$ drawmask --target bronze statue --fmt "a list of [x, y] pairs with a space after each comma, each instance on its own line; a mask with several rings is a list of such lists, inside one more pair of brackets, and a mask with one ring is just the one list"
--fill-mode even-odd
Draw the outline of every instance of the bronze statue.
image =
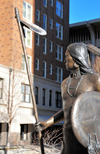
[[62, 110], [55, 114], [55, 115], [45, 122], [40, 122], [40, 124], [42, 127], [42, 129], [44, 129], [60, 121], [64, 120], [63, 131], [63, 142], [61, 150], [61, 154], [86, 154], [88, 153], [87, 149], [83, 147], [83, 145], [79, 143], [74, 134], [72, 128], [71, 115], [71, 111], [74, 103], [77, 97], [86, 92], [91, 92], [93, 91], [100, 92], [100, 76], [96, 73], [94, 71], [91, 67], [90, 65], [88, 51], [86, 50], [90, 48], [90, 51], [96, 53], [95, 50], [96, 48], [91, 45], [88, 45], [88, 46], [82, 43], [75, 43], [70, 45], [69, 45], [65, 54], [65, 63], [66, 69], [71, 71], [71, 73], [68, 78], [67, 78], [62, 82], [61, 87], [61, 92], [63, 103], [63, 110]]

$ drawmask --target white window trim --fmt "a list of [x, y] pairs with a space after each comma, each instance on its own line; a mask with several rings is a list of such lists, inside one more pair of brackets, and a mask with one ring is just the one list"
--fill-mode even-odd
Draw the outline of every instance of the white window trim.
[[45, 22], [43, 20], [43, 25], [45, 23], [45, 28], [42, 29], [47, 30], [47, 16], [46, 14], [43, 14], [43, 17], [45, 15], [46, 22], [45, 20]]
[[[57, 74], [56, 72], [57, 77], [56, 82], [57, 82], [61, 83], [63, 78], [63, 69], [59, 67], [55, 67], [57, 68]], [[61, 81], [59, 81], [59, 69], [61, 69]]]
[[[30, 57], [30, 68], [29, 69], [31, 74], [31, 56], [29, 55], [26, 56], [29, 57]], [[25, 70], [21, 70], [24, 72], [27, 72], [26, 67], [26, 62], [25, 65]], [[24, 56], [24, 53], [22, 53], [22, 56]]]
[[54, 19], [50, 18], [51, 19], [51, 23], [49, 24], [51, 24], [50, 29], [53, 29], [53, 20]]
[[53, 0], [52, 1], [52, 3], [50, 0], [50, 5], [53, 6]]
[[[36, 12], [36, 16], [39, 16], [38, 17], [38, 19], [36, 18], [37, 21], [40, 21], [40, 12], [37, 8]], [[38, 15], [37, 15], [37, 11], [38, 11]]]
[[[31, 20], [29, 20], [27, 19], [27, 15], [26, 14], [26, 19], [24, 16], [23, 18], [25, 19], [32, 22], [32, 15], [33, 9], [32, 4], [31, 6], [28, 2], [24, 1], [22, 1], [26, 3], [26, 5], [30, 5], [31, 7]], [[27, 11], [27, 6], [26, 8], [26, 13]]]
[[50, 46], [50, 52], [54, 51], [53, 50], [53, 42], [51, 40], [50, 42], [51, 46], [50, 44], [51, 48]]
[[[63, 4], [57, 0], [55, 1], [58, 1], [62, 6], [62, 12], [61, 10], [62, 13], [60, 17], [57, 13], [56, 15], [61, 18], [63, 19]], [[56, 7], [57, 9], [57, 6]]]
[[37, 41], [38, 43], [35, 44], [39, 46], [39, 37], [39, 36], [40, 35], [36, 34], [36, 38], [38, 35], [38, 37]]
[[[63, 61], [63, 47], [58, 45], [59, 44], [55, 44], [58, 46], [58, 51], [56, 51], [57, 55], [56, 59], [60, 61]], [[61, 47], [61, 59], [59, 59], [59, 47]]]
[[46, 5], [44, 5], [44, 1], [44, 0], [43, 0], [43, 6], [46, 7], [47, 7], [47, 0], [45, 0], [46, 2]]
[[50, 69], [50, 73], [48, 74], [52, 75], [52, 64], [48, 65], [50, 66], [49, 71]]
[[[58, 38], [62, 40], [63, 40], [63, 26], [60, 24], [56, 22], [58, 24], [61, 26], [61, 39], [58, 34], [56, 37]], [[58, 33], [59, 35], [59, 31], [58, 29]]]
[[42, 38], [45, 39], [45, 53], [43, 50], [43, 54], [46, 54], [47, 46], [47, 39], [46, 38]]
[[39, 59], [35, 59], [37, 60], [37, 66], [36, 70], [39, 70]]
[[42, 62], [45, 64], [45, 68], [43, 68], [44, 72], [43, 76], [44, 75], [43, 77], [46, 78], [46, 62], [44, 61]]
[[[28, 29], [25, 27], [23, 28], [26, 30], [25, 37], [26, 35], [25, 40], [25, 45], [30, 48], [32, 48], [32, 31]], [[31, 34], [30, 41], [30, 45], [31, 46], [27, 45], [27, 31], [30, 31], [30, 36]]]

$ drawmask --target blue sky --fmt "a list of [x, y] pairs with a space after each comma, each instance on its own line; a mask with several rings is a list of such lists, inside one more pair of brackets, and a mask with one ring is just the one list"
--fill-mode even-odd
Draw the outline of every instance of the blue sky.
[[93, 19], [100, 18], [100, 0], [69, 0], [70, 5], [69, 10], [69, 22], [70, 24], [73, 23], [84, 21]]

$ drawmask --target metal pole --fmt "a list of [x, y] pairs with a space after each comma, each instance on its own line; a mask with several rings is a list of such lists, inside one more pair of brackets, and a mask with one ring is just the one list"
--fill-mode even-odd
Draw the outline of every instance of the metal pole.
[[[22, 45], [23, 50], [25, 58], [26, 66], [28, 76], [30, 88], [32, 100], [34, 113], [35, 114], [36, 124], [40, 123], [39, 122], [38, 114], [37, 109], [35, 98], [34, 91], [33, 92], [33, 87], [31, 79], [31, 74], [29, 68], [27, 56], [25, 45], [23, 33], [22, 28], [20, 23], [20, 19], [19, 12], [17, 8], [15, 8], [15, 12], [18, 25], [21, 39]], [[41, 132], [39, 129], [39, 137], [41, 149], [41, 153], [44, 154], [45, 154], [44, 151], [43, 141]]]

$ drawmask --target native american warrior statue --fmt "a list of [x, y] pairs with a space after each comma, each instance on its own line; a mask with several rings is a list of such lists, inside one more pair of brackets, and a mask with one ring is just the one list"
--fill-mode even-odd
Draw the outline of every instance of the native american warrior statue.
[[88, 50], [98, 56], [100, 56], [100, 49], [92, 45], [86, 45], [82, 43], [75, 43], [68, 46], [65, 55], [65, 61], [66, 69], [71, 71], [71, 73], [68, 78], [67, 78], [62, 82], [61, 87], [62, 96], [63, 102], [63, 110], [62, 110], [57, 113], [52, 117], [45, 122], [39, 122], [38, 114], [35, 99], [32, 82], [31, 79], [31, 75], [29, 69], [24, 39], [25, 34], [23, 28], [24, 26], [37, 33], [40, 35], [46, 35], [46, 32], [41, 28], [34, 24], [30, 23], [27, 22], [20, 19], [18, 8], [15, 8], [15, 17], [16, 17], [19, 29], [22, 46], [25, 57], [27, 71], [29, 82], [32, 100], [34, 108], [34, 110], [36, 121], [36, 127], [39, 133], [39, 137], [41, 149], [41, 154], [45, 154], [44, 149], [41, 131], [52, 125], [61, 121], [64, 120], [63, 133], [63, 141], [61, 150], [61, 154], [100, 154], [100, 92], [100, 76], [94, 72], [90, 65]]
[[93, 154], [100, 153], [100, 143], [99, 145], [100, 137], [100, 85], [100, 76], [96, 73], [94, 71], [91, 67], [90, 64], [88, 50], [93, 53], [99, 56], [100, 56], [100, 50], [94, 46], [92, 45], [86, 45], [82, 43], [75, 43], [70, 45], [69, 45], [65, 54], [65, 63], [66, 69], [71, 71], [71, 73], [68, 78], [67, 78], [63, 81], [61, 85], [61, 89], [63, 104], [63, 110], [62, 110], [55, 114], [55, 115], [45, 122], [40, 122], [40, 123], [42, 130], [62, 120], [64, 120], [63, 131], [63, 141], [61, 150], [61, 154]]

